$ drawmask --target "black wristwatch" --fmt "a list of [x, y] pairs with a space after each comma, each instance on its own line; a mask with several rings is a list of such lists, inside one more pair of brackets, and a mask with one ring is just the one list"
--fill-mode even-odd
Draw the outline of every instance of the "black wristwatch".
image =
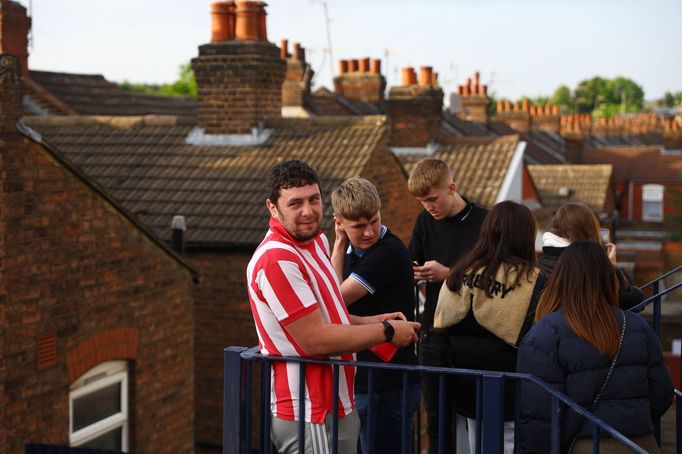
[[386, 342], [391, 342], [393, 338], [395, 332], [393, 326], [387, 321], [385, 320], [381, 323], [383, 323], [384, 329], [384, 334], [386, 338]]

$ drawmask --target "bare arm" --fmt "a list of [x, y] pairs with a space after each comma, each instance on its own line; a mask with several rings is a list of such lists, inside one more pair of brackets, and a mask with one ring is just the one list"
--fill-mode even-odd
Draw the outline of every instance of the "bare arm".
[[344, 230], [340, 226], [334, 217], [335, 225], [335, 239], [331, 256], [331, 262], [336, 273], [339, 284], [343, 283], [343, 267], [346, 250], [349, 244], [349, 239]]
[[337, 276], [342, 296], [345, 304], [349, 306], [364, 296], [368, 293], [367, 289], [353, 279], [343, 279], [343, 267], [346, 253], [349, 243], [348, 237], [335, 218], [335, 239], [331, 259], [332, 264]]
[[[368, 323], [348, 325], [326, 323], [322, 318], [318, 308], [312, 312], [296, 320], [285, 326], [286, 330], [308, 355], [326, 355], [357, 352], [381, 343], [385, 342], [384, 328], [382, 323]], [[391, 343], [400, 347], [408, 345], [418, 340], [416, 332], [420, 329], [420, 323], [401, 320], [391, 320], [395, 333]], [[370, 321], [372, 317], [354, 317], [352, 321], [365, 322]], [[383, 314], [388, 316], [397, 314]]]

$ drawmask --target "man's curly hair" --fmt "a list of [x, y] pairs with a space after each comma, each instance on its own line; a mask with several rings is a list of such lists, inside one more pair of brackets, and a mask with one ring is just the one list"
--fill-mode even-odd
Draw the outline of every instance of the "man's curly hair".
[[319, 179], [317, 173], [306, 162], [299, 160], [287, 160], [274, 165], [270, 170], [267, 176], [267, 184], [270, 191], [269, 200], [276, 205], [280, 195], [281, 189], [286, 189], [294, 187], [300, 187], [315, 184], [319, 185]]

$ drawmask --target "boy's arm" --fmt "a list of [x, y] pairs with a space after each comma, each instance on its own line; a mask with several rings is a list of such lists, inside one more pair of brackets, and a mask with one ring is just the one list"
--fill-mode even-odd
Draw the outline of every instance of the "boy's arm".
[[360, 299], [369, 292], [360, 284], [356, 280], [348, 278], [343, 280], [343, 269], [346, 253], [349, 243], [348, 237], [344, 231], [336, 221], [335, 223], [335, 239], [331, 259], [332, 264], [337, 276], [338, 281], [340, 285], [341, 293], [345, 303], [348, 306]]

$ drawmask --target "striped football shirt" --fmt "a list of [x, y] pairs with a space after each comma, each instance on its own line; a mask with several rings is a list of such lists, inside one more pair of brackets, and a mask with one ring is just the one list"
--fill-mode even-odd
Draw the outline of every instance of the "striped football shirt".
[[[248, 290], [252, 312], [258, 335], [261, 353], [269, 355], [294, 356], [308, 356], [286, 330], [288, 324], [318, 309], [325, 323], [350, 324], [349, 316], [341, 294], [336, 274], [329, 258], [329, 243], [325, 235], [320, 232], [310, 243], [302, 244], [291, 237], [278, 220], [271, 218], [270, 229], [250, 260], [247, 269]], [[272, 365], [271, 409], [273, 416], [286, 420], [299, 421], [299, 364], [274, 361]], [[307, 364], [305, 368], [305, 422], [323, 423], [327, 414], [333, 410], [333, 370], [331, 365]], [[341, 366], [339, 377], [339, 417], [343, 417], [354, 409], [353, 389], [355, 368], [350, 366]], [[328, 357], [351, 361], [355, 359], [355, 354]]]

